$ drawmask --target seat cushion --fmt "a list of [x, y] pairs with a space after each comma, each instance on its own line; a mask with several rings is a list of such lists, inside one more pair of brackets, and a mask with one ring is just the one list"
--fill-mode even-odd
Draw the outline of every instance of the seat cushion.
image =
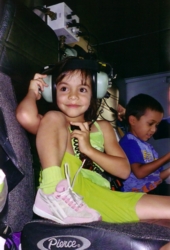
[[23, 230], [21, 238], [22, 246], [24, 250], [36, 250], [41, 249], [45, 250], [48, 249], [52, 250], [57, 249], [79, 249], [102, 250], [139, 250], [143, 249], [148, 250], [159, 250], [161, 246], [165, 245], [166, 243], [170, 241], [170, 227], [159, 225], [153, 222], [125, 223], [118, 224], [112, 223], [100, 222], [96, 222], [85, 224], [63, 225], [59, 225], [50, 221], [44, 220], [35, 220], [27, 224], [26, 224]]

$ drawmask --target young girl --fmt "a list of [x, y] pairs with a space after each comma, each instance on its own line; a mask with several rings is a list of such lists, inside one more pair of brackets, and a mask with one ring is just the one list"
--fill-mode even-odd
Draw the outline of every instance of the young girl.
[[[49, 111], [43, 116], [39, 114], [36, 103], [41, 97], [39, 89], [43, 91], [46, 85], [43, 79], [47, 75], [36, 74], [30, 84], [27, 95], [19, 105], [16, 112], [17, 119], [24, 128], [31, 133], [36, 134], [36, 144], [42, 167], [42, 181], [38, 190], [33, 209], [35, 213], [42, 217], [64, 224], [95, 221], [101, 219], [108, 222], [130, 222], [145, 219], [170, 218], [170, 197], [165, 197], [148, 195], [141, 193], [127, 193], [112, 191], [110, 189], [108, 181], [96, 172], [81, 167], [87, 163], [79, 160], [79, 152], [83, 153], [95, 163], [97, 167], [121, 178], [126, 179], [130, 173], [130, 166], [126, 156], [118, 143], [112, 126], [107, 121], [93, 121], [96, 117], [96, 102], [92, 77], [92, 72], [86, 67], [79, 67], [83, 60], [72, 57], [59, 63], [55, 70], [56, 80], [56, 99], [55, 99], [57, 111]], [[78, 151], [74, 146], [74, 138], [78, 139]], [[80, 129], [71, 130], [71, 125], [78, 126]], [[73, 62], [74, 66], [77, 61], [77, 68], [71, 67]], [[74, 184], [70, 185], [70, 177]]]

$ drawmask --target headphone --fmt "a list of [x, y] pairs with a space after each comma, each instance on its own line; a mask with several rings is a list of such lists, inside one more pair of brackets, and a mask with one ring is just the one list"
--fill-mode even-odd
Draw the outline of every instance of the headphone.
[[[113, 70], [110, 64], [100, 62], [92, 60], [87, 60], [76, 57], [70, 57], [70, 58], [66, 60], [65, 64], [63, 64], [61, 72], [70, 71], [68, 70], [85, 69], [90, 70], [92, 75], [92, 91], [94, 98], [101, 99], [106, 95], [107, 91], [108, 88], [112, 86]], [[50, 65], [44, 67], [42, 74], [48, 74], [46, 75], [48, 76], [43, 79], [48, 86], [49, 87], [44, 87], [44, 91], [41, 93], [43, 98], [48, 102], [53, 103], [51, 102], [55, 102], [56, 98], [56, 79], [59, 74], [57, 65]]]

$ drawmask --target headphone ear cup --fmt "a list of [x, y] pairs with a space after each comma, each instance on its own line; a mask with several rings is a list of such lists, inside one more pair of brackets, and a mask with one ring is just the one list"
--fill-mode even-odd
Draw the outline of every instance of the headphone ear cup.
[[101, 99], [106, 95], [108, 87], [109, 87], [109, 80], [108, 75], [104, 72], [99, 72], [101, 73], [97, 73], [97, 98], [100, 99]]
[[47, 77], [43, 78], [44, 82], [49, 86], [46, 87], [45, 85], [43, 92], [42, 91], [42, 96], [46, 101], [51, 103], [53, 102], [52, 87], [52, 75], [48, 75]]

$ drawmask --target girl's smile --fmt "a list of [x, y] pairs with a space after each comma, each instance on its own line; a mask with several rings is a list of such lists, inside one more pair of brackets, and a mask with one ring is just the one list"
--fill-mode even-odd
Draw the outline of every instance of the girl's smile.
[[80, 105], [72, 104], [71, 104], [66, 105], [70, 108], [78, 108], [79, 106]]

